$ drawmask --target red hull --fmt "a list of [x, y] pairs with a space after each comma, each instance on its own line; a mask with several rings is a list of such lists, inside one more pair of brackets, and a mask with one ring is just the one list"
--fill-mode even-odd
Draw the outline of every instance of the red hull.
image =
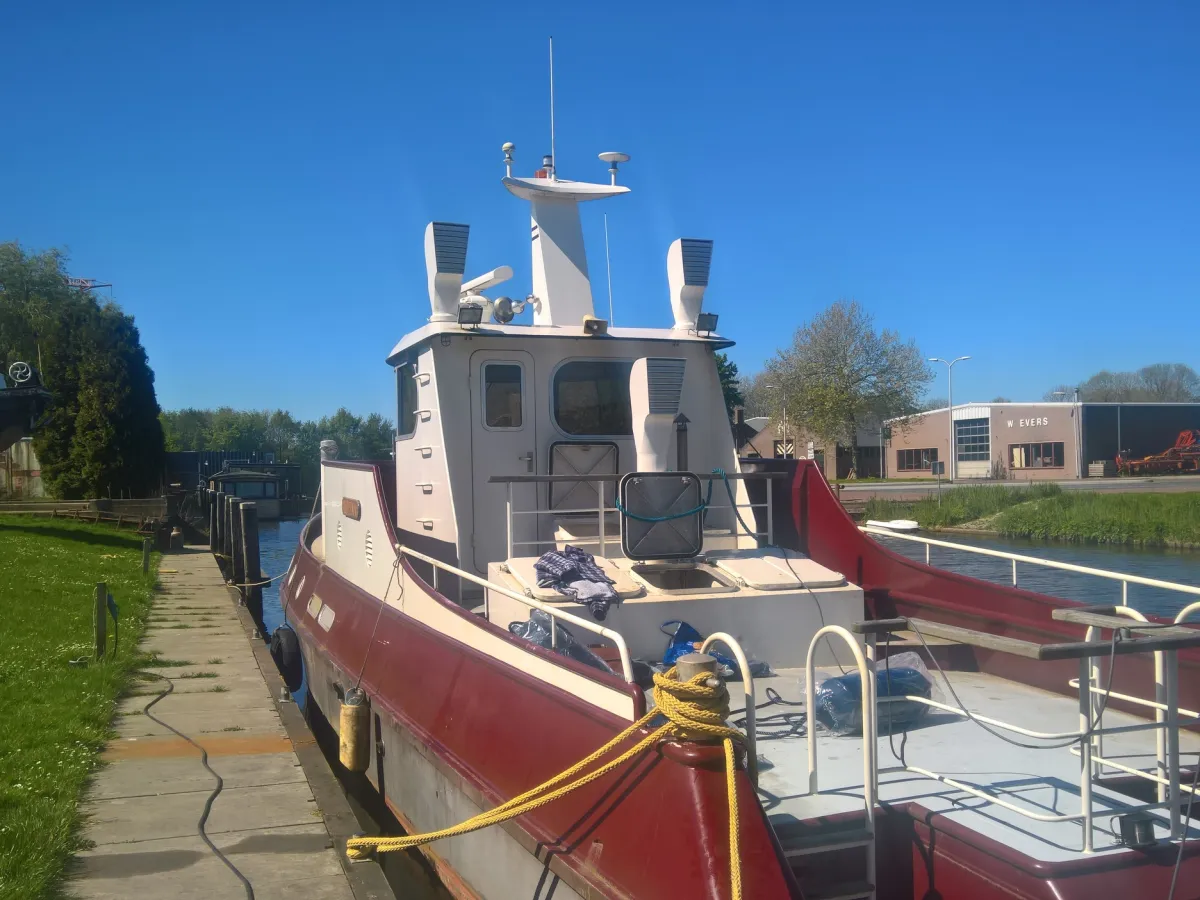
[[[381, 603], [322, 565], [302, 544], [293, 563], [298, 572], [284, 580], [280, 596], [303, 643], [353, 680], [360, 673], [374, 713], [391, 720], [442, 772], [454, 775], [484, 807], [499, 803], [557, 774], [610, 739], [626, 725], [621, 719], [495, 660]], [[720, 748], [670, 743], [618, 776], [609, 778], [500, 827], [581, 895], [634, 898], [729, 897], [729, 873], [725, 781]], [[1174, 854], [1121, 854], [1044, 865], [934, 815], [916, 804], [890, 807], [881, 817], [877, 842], [880, 900], [927, 898], [1081, 898], [1166, 895]], [[1033, 640], [1078, 639], [1078, 631], [1050, 619], [1050, 611], [1066, 602], [946, 573], [896, 555], [860, 534], [813, 465], [801, 460], [786, 491], [800, 550], [864, 586], [871, 615], [914, 615]], [[740, 836], [746, 899], [771, 900], [801, 896], [747, 777], [739, 771]], [[978, 650], [974, 662], [982, 670], [1063, 693], [1072, 674], [1048, 664], [1032, 666]], [[1127, 658], [1118, 666], [1118, 689], [1146, 695], [1147, 664]], [[1184, 706], [1200, 701], [1200, 654], [1182, 654]], [[314, 628], [304, 606], [314, 591], [338, 612], [336, 629]], [[477, 625], [517, 640], [437, 593], [405, 564], [409, 582]], [[1200, 862], [1188, 852], [1175, 900], [1197, 900]], [[574, 663], [538, 650], [569, 669]]]

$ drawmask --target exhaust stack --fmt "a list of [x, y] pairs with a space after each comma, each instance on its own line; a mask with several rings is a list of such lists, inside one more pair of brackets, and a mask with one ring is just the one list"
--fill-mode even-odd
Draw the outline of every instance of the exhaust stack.
[[465, 267], [469, 234], [469, 225], [440, 222], [432, 222], [427, 225], [425, 236], [425, 252], [431, 310], [430, 322], [453, 322], [458, 320], [459, 301]]
[[697, 326], [697, 319], [701, 312], [705, 290], [708, 286], [713, 244], [712, 240], [680, 238], [670, 245], [667, 256], [667, 269], [674, 323], [673, 328], [680, 330], [694, 330]]
[[630, 395], [637, 456], [637, 471], [650, 472], [670, 471], [675, 462], [676, 417], [680, 410], [686, 360], [681, 358], [642, 357], [634, 361], [630, 377]]

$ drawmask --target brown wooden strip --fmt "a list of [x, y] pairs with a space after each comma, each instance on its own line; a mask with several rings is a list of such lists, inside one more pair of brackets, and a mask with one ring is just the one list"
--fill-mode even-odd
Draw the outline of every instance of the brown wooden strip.
[[[186, 741], [176, 737], [143, 737], [135, 739], [117, 740], [110, 743], [102, 755], [105, 760], [117, 760], [198, 756], [198, 750]], [[294, 750], [287, 736], [273, 735], [201, 735], [195, 739], [212, 756], [224, 756], [275, 753], [289, 753]]]

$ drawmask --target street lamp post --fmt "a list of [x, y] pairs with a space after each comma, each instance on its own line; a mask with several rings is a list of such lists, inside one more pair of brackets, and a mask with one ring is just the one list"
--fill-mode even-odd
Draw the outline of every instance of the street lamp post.
[[939, 362], [947, 365], [948, 377], [949, 453], [950, 457], [948, 473], [950, 482], [954, 481], [956, 474], [956, 464], [955, 435], [953, 415], [952, 374], [953, 367], [956, 363], [970, 359], [970, 356], [962, 356], [952, 360], [948, 360], [940, 358], [928, 358], [929, 362]]

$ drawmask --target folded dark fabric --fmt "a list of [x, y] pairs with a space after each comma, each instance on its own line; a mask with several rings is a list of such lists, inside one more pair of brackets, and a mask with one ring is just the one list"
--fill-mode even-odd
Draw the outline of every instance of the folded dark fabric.
[[580, 548], [568, 546], [562, 551], [551, 551], [543, 555], [535, 564], [539, 587], [549, 587], [586, 605], [593, 617], [599, 622], [605, 619], [610, 605], [619, 602], [619, 598], [612, 586], [615, 582], [596, 564], [593, 556]]

